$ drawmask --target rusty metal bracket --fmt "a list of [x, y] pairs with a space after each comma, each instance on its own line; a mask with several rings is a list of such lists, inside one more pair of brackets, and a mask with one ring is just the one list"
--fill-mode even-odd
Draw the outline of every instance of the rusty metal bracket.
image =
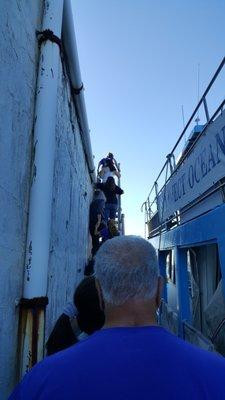
[[[31, 299], [21, 298], [19, 302], [20, 310], [19, 324], [18, 347], [20, 358], [19, 373], [20, 377], [32, 367], [39, 361], [43, 358], [44, 350], [44, 334], [45, 314], [45, 310], [48, 303], [48, 297], [36, 297]], [[21, 357], [22, 354], [26, 356]]]
[[31, 299], [21, 298], [19, 303], [22, 308], [42, 308], [47, 306], [48, 304], [48, 297], [36, 297]]

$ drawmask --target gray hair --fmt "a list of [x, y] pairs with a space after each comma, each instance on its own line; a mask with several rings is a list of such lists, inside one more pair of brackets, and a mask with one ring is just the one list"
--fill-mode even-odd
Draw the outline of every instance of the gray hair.
[[138, 236], [120, 236], [107, 241], [101, 246], [96, 255], [95, 260], [95, 268], [96, 276], [101, 286], [104, 300], [111, 305], [120, 305], [131, 299], [152, 299], [156, 293], [159, 273], [156, 253], [154, 248], [149, 242]]

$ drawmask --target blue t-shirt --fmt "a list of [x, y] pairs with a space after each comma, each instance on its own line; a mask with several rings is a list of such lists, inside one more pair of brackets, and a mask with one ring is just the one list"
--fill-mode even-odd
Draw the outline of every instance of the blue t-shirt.
[[158, 400], [163, 399], [172, 400], [218, 400], [225, 399], [225, 359], [221, 356], [203, 350], [193, 346], [179, 339], [162, 328], [158, 327], [140, 327], [136, 328], [115, 328], [103, 329], [82, 342], [75, 345], [68, 349], [47, 358], [33, 368], [27, 375], [8, 400], [104, 400]]

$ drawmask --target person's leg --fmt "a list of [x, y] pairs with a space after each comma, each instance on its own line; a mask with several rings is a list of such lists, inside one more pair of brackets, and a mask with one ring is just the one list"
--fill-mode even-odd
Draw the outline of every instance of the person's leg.
[[99, 247], [100, 247], [99, 238], [97, 235], [93, 235], [92, 238], [92, 255], [94, 256], [96, 253]]
[[95, 235], [95, 229], [94, 227], [90, 227], [90, 232], [92, 240], [92, 252], [91, 250], [92, 256], [94, 256], [98, 249], [100, 245], [99, 240], [99, 236], [97, 235]]
[[108, 221], [108, 220], [110, 216], [110, 204], [106, 203], [105, 205], [104, 216], [104, 220], [107, 221]]
[[117, 208], [118, 208], [117, 204], [110, 204], [110, 212], [109, 216], [111, 220], [112, 219], [115, 220], [116, 216]]

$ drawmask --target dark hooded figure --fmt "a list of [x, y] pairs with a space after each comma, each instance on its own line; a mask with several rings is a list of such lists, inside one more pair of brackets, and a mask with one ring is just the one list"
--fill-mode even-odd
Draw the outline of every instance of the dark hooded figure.
[[103, 307], [96, 284], [95, 278], [93, 276], [84, 278], [77, 287], [74, 294], [74, 304], [69, 304], [57, 321], [52, 331], [46, 344], [47, 351], [47, 355], [51, 355], [57, 352], [65, 349], [73, 345], [79, 341], [79, 336], [81, 332], [89, 335], [102, 328], [105, 319], [104, 314]]
[[115, 220], [116, 216], [116, 213], [118, 209], [118, 201], [117, 197], [118, 195], [122, 195], [124, 192], [120, 187], [115, 184], [115, 181], [113, 177], [108, 177], [106, 183], [97, 183], [96, 187], [102, 190], [106, 198], [105, 209], [105, 220], [108, 221], [108, 219]]
[[103, 192], [99, 189], [96, 189], [94, 192], [93, 199], [90, 206], [89, 217], [89, 231], [92, 238], [92, 255], [94, 256], [100, 245], [99, 240], [99, 236], [97, 235], [97, 231], [101, 223], [104, 219], [105, 217], [104, 212], [105, 214], [105, 196]]

